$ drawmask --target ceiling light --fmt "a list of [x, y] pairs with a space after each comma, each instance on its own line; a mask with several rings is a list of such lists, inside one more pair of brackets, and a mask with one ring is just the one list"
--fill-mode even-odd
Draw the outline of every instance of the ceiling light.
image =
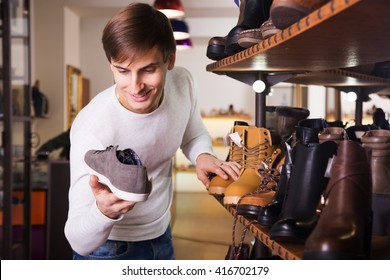
[[175, 40], [184, 40], [190, 38], [189, 30], [187, 24], [182, 20], [171, 20], [171, 23], [174, 35]]
[[166, 15], [169, 19], [172, 19], [184, 17], [185, 13], [184, 12], [183, 6], [180, 0], [156, 0], [154, 3], [154, 8], [160, 11]]
[[183, 40], [177, 40], [176, 42], [176, 46], [177, 50], [184, 50], [192, 48], [192, 42], [190, 38]]

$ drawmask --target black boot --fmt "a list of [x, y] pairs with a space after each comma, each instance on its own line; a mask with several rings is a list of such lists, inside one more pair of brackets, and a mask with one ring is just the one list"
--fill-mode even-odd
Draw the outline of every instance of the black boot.
[[280, 215], [282, 211], [282, 207], [291, 173], [292, 165], [291, 152], [288, 148], [285, 154], [285, 159], [284, 163], [282, 167], [277, 189], [274, 196], [273, 195], [272, 201], [265, 206], [261, 208], [257, 220], [259, 224], [265, 226], [270, 227], [278, 220]]
[[[224, 58], [227, 57], [227, 53], [226, 55], [225, 50], [226, 40], [227, 36], [222, 37], [218, 36], [214, 37], [213, 37], [209, 40], [206, 55], [209, 59], [215, 60], [219, 60]], [[238, 20], [236, 26], [241, 25], [243, 21], [244, 17], [244, 13], [247, 0], [240, 0], [240, 7]]]
[[231, 29], [227, 36], [226, 41], [225, 50], [225, 54], [229, 56], [234, 54], [244, 49], [238, 45], [238, 36], [240, 32], [246, 30], [260, 27], [269, 17], [269, 11], [273, 0], [246, 0], [246, 4], [243, 10], [240, 9], [240, 17], [243, 11], [243, 20], [241, 24], [237, 25]]
[[282, 212], [281, 217], [271, 228], [270, 233], [270, 238], [277, 240], [289, 240], [287, 241], [297, 240], [304, 241], [313, 229], [318, 218], [316, 211], [320, 201], [321, 195], [325, 189], [329, 179], [325, 177], [325, 173], [329, 159], [335, 155], [337, 150], [337, 144], [332, 141], [328, 141], [321, 144], [314, 143], [306, 145], [299, 142], [294, 146], [292, 159], [293, 165], [291, 176], [288, 187]]
[[326, 126], [326, 122], [324, 119], [320, 118], [315, 118], [317, 119], [304, 119], [299, 121], [297, 126], [296, 127], [295, 133], [296, 141], [299, 142], [306, 144], [306, 145], [310, 143], [319, 143], [319, 140], [318, 135]]

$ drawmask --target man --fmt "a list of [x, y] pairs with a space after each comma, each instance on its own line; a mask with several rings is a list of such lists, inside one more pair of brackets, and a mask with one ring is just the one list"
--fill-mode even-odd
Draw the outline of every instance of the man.
[[[69, 213], [65, 228], [65, 234], [74, 251], [74, 259], [174, 259], [170, 228], [170, 207], [172, 199], [172, 158], [179, 147], [184, 153], [196, 166], [198, 177], [207, 188], [209, 183], [208, 174], [214, 173], [226, 179], [230, 176], [237, 180], [240, 166], [234, 162], [224, 162], [213, 155], [210, 137], [201, 119], [197, 99], [197, 90], [193, 79], [188, 71], [182, 68], [174, 67], [176, 46], [169, 20], [164, 15], [147, 4], [135, 3], [124, 8], [111, 18], [103, 32], [102, 43], [113, 74], [115, 84], [97, 95], [78, 115], [73, 123], [70, 136], [71, 142], [70, 162], [71, 166], [71, 184], [69, 194]], [[116, 145], [121, 149], [130, 148], [136, 152], [147, 170], [152, 186], [152, 191], [146, 201], [137, 203], [120, 199], [110, 191], [108, 187], [99, 182], [99, 178], [88, 173], [84, 159], [86, 152], [90, 150], [103, 150], [110, 145]]]

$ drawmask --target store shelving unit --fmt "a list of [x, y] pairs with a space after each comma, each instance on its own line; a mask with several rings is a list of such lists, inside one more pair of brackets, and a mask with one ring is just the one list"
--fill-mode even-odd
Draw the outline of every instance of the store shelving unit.
[[0, 93], [2, 105], [0, 112], [1, 146], [0, 161], [1, 174], [0, 178], [2, 195], [1, 200], [1, 228], [2, 232], [1, 239], [1, 259], [31, 259], [31, 224], [32, 220], [31, 209], [32, 194], [31, 189], [31, 111], [30, 54], [29, 0], [19, 0], [9, 1], [1, 0], [1, 15], [0, 38], [2, 50], [1, 62]]
[[[236, 54], [207, 65], [206, 70], [219, 75], [224, 75], [249, 85], [258, 79], [263, 80], [269, 88], [280, 82], [311, 85], [319, 85], [335, 87], [344, 86], [355, 86], [364, 87], [373, 86], [386, 88], [390, 87], [390, 80], [350, 70], [359, 65], [367, 65], [390, 60], [390, 18], [388, 12], [388, 0], [333, 0], [274, 36]], [[269, 238], [269, 229], [256, 224], [251, 224], [250, 229], [254, 236], [277, 255], [284, 259], [302, 259], [303, 244], [285, 243], [279, 243]], [[372, 241], [372, 258], [377, 259], [390, 258], [389, 237], [374, 237]], [[265, 128], [265, 94], [256, 93], [256, 126]], [[234, 206], [224, 206], [233, 216], [236, 210]], [[239, 215], [239, 221], [246, 225], [251, 221]], [[361, 114], [355, 114], [356, 119], [361, 118]], [[221, 204], [221, 199], [216, 197]]]

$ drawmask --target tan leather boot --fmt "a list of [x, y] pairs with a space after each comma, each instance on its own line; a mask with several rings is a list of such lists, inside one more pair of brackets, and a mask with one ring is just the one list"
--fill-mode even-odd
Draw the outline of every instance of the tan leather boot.
[[373, 224], [372, 235], [379, 236], [390, 235], [390, 156], [390, 130], [371, 130], [364, 133], [361, 139], [363, 146], [370, 155], [371, 159], [370, 160], [372, 176], [372, 185], [373, 199], [372, 203], [373, 213]]
[[[249, 126], [245, 132], [244, 137], [244, 161], [242, 165], [243, 168], [240, 175], [239, 179], [230, 184], [225, 191], [224, 204], [237, 204], [238, 200], [244, 195], [254, 191], [261, 183], [261, 178], [258, 172], [258, 168], [263, 162], [267, 165], [272, 166], [274, 160], [272, 156], [274, 155], [275, 147], [273, 147], [269, 130], [265, 128], [258, 128], [254, 126]], [[270, 198], [272, 199], [272, 194]]]
[[[226, 180], [216, 175], [211, 179], [208, 191], [210, 195], [223, 195], [226, 189], [234, 180], [230, 177]], [[243, 161], [243, 146], [241, 147], [230, 140], [230, 147], [228, 155], [226, 161], [234, 161], [242, 165]], [[235, 122], [235, 124], [231, 130], [229, 134], [236, 133], [240, 136], [242, 145], [244, 145], [244, 133], [248, 126], [248, 124], [244, 122]]]

